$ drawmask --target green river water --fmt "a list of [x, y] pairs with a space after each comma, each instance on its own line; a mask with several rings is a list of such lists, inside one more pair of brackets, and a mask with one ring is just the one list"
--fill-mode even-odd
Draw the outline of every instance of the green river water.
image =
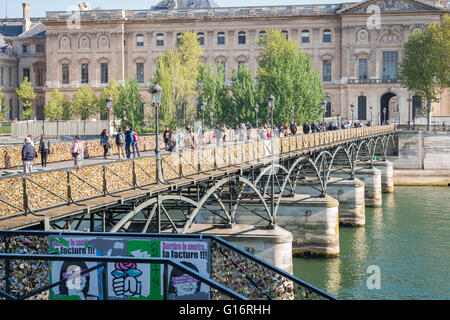
[[[340, 227], [340, 256], [336, 258], [294, 258], [294, 275], [341, 299], [450, 299], [450, 187], [416, 187], [396, 186], [394, 194], [383, 194], [383, 208], [366, 208], [366, 226], [356, 228]], [[371, 266], [379, 266], [379, 288], [369, 289], [367, 283], [372, 284], [375, 274]]]

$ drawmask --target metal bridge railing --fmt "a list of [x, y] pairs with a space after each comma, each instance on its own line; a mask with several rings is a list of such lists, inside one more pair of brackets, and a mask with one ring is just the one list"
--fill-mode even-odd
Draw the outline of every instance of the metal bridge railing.
[[[135, 159], [119, 160], [108, 163], [84, 166], [79, 168], [59, 169], [36, 173], [10, 176], [0, 178], [0, 219], [9, 218], [29, 214], [39, 215], [39, 211], [65, 205], [78, 204], [82, 201], [135, 189], [141, 189], [157, 183], [156, 178], [156, 160], [154, 156]], [[177, 179], [210, 172], [251, 162], [268, 162], [272, 157], [291, 152], [309, 151], [309, 149], [325, 147], [335, 143], [343, 143], [356, 139], [395, 132], [394, 125], [340, 130], [304, 135], [293, 136], [248, 142], [242, 142], [224, 146], [196, 149], [162, 156], [162, 170], [165, 181], [170, 182]], [[271, 145], [274, 144], [273, 155]]]
[[[99, 233], [23, 231], [0, 231], [0, 299], [35, 299], [44, 300], [49, 298], [49, 290], [60, 283], [51, 283], [49, 278], [50, 270], [49, 261], [85, 261], [98, 262], [98, 267], [84, 270], [84, 274], [101, 268], [104, 273], [104, 264], [108, 262], [130, 262], [156, 264], [163, 265], [165, 271], [163, 290], [167, 295], [167, 269], [169, 265], [182, 270], [211, 288], [211, 299], [216, 300], [241, 299], [260, 300], [298, 299], [305, 300], [335, 300], [335, 297], [233, 245], [214, 235], [185, 234], [181, 236], [173, 234]], [[48, 236], [71, 236], [102, 237], [126, 239], [158, 237], [167, 241], [175, 240], [180, 238], [196, 240], [207, 239], [211, 241], [211, 278], [207, 277], [173, 260], [161, 258], [108, 257], [54, 255], [49, 253]], [[103, 297], [108, 297], [108, 292], [104, 291]]]

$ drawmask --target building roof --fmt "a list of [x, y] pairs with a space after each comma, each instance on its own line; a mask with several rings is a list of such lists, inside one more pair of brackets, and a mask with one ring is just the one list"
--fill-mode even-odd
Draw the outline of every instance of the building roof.
[[27, 31], [22, 33], [17, 37], [22, 38], [27, 38], [40, 39], [45, 38], [46, 34], [45, 25], [41, 22], [39, 22], [35, 24]]
[[16, 37], [20, 35], [23, 31], [23, 27], [22, 24], [18, 25], [2, 24], [0, 24], [0, 34], [5, 37]]
[[219, 6], [212, 0], [160, 0], [154, 4], [150, 9], [153, 10], [160, 10], [173, 9], [176, 3], [176, 8], [179, 9], [186, 9], [190, 8], [197, 9], [214, 8]]

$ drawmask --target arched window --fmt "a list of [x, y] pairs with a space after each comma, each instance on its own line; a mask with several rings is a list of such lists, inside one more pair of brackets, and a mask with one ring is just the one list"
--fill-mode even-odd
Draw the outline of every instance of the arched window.
[[327, 29], [325, 31], [324, 29], [323, 36], [323, 42], [328, 43], [332, 42], [331, 41], [331, 30]]
[[221, 71], [223, 72], [224, 82], [226, 79], [226, 65], [225, 61], [221, 60], [217, 61], [217, 69], [219, 72], [220, 68], [219, 66], [222, 66]]
[[301, 36], [302, 40], [301, 38], [302, 43], [309, 43], [310, 41], [310, 35], [309, 30], [303, 30], [301, 34]]
[[281, 32], [286, 38], [287, 41], [288, 39], [288, 31], [286, 30], [282, 30]]
[[358, 112], [357, 116], [358, 120], [367, 120], [367, 100], [366, 96], [359, 96], [358, 99]]
[[238, 33], [238, 44], [246, 44], [246, 33], [242, 31]]
[[204, 45], [205, 40], [204, 33], [200, 32], [198, 33], [197, 34], [197, 38], [199, 45]]
[[223, 32], [219, 32], [217, 35], [217, 44], [220, 45], [225, 45], [225, 33]]
[[139, 47], [143, 47], [144, 45], [144, 35], [142, 34], [137, 34], [136, 37], [136, 46]]
[[266, 35], [268, 33], [265, 31], [261, 31], [260, 30], [259, 35], [260, 38]]
[[162, 34], [157, 34], [156, 39], [156, 45], [159, 46], [164, 46], [164, 35]]

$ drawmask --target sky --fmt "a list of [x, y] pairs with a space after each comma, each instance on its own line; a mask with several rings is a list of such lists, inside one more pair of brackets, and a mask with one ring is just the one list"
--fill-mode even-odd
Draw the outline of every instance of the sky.
[[[0, 0], [0, 18], [5, 18], [7, 10], [7, 18], [22, 18], [22, 3], [25, 2], [31, 4], [31, 17], [44, 17], [46, 11], [65, 11], [73, 8], [73, 6], [77, 6], [79, 2], [83, 2], [87, 0]], [[283, 5], [306, 4], [316, 4], [351, 2], [355, 2], [358, 0], [350, 0], [346, 1], [338, 0], [320, 0], [316, 1], [312, 0], [214, 0], [218, 5], [222, 7], [253, 6]], [[127, 1], [119, 0], [88, 0], [92, 8], [99, 7], [106, 9], [124, 9], [128, 10], [149, 9], [157, 0], [131, 0]]]

